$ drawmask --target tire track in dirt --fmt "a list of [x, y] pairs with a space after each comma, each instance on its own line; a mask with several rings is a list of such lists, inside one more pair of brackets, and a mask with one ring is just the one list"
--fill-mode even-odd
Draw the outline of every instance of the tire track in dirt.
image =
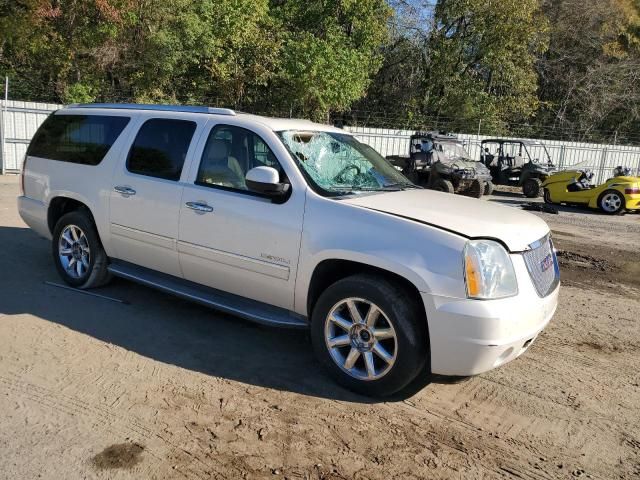
[[[467, 432], [473, 437], [481, 438], [474, 446], [481, 451], [490, 451], [493, 458], [504, 459], [511, 469], [526, 472], [526, 466], [533, 459], [545, 457], [545, 462], [541, 462], [528, 475], [556, 478], [559, 472], [554, 466], [546, 467], [542, 463], [548, 463], [551, 457], [558, 464], [572, 464], [582, 468], [585, 462], [584, 452], [596, 452], [599, 438], [618, 438], [628, 430], [617, 427], [619, 419], [612, 415], [602, 415], [597, 412], [585, 411], [576, 412], [570, 402], [564, 403], [502, 380], [483, 375], [464, 384], [462, 388], [455, 391], [455, 399], [428, 398], [428, 404], [411, 407], [412, 415], [417, 416], [425, 409]], [[571, 445], [550, 451], [539, 442], [546, 439], [549, 433], [555, 430], [561, 439], [571, 439]], [[593, 477], [608, 478], [607, 465], [595, 465], [591, 464], [588, 473]], [[501, 440], [488, 442], [478, 435], [473, 435], [474, 430], [498, 432]], [[501, 405], [494, 403], [498, 396], [509, 400]], [[461, 420], [455, 416], [463, 415], [467, 418], [470, 413], [474, 420]], [[463, 407], [450, 411], [452, 402]], [[517, 393], [510, 396], [504, 394], [505, 389]], [[482, 412], [476, 418], [474, 412]], [[460, 412], [468, 406], [467, 412]], [[535, 412], [545, 412], [541, 416]], [[532, 441], [537, 436], [540, 441]]]
[[[461, 455], [465, 459], [470, 457], [479, 462], [483, 470], [489, 474], [504, 475], [505, 470], [521, 478], [535, 480], [556, 478], [552, 473], [539, 469], [530, 468], [527, 464], [527, 459], [521, 455], [503, 440], [493, 438], [488, 439], [484, 429], [451, 413], [447, 408], [438, 408], [438, 402], [431, 401], [427, 410], [406, 403], [390, 406], [391, 410], [399, 407], [414, 417], [426, 420], [418, 425], [423, 429], [425, 424], [431, 427], [428, 431], [420, 433], [434, 442], [450, 449]], [[465, 388], [473, 391], [468, 393], [460, 392], [465, 397], [471, 398], [478, 387], [467, 384]], [[521, 447], [526, 446], [525, 442], [520, 442], [509, 439], [511, 443]], [[433, 425], [432, 418], [437, 419], [438, 425]]]
[[[73, 417], [82, 417], [89, 419], [111, 433], [117, 438], [124, 438], [128, 439], [134, 437], [136, 441], [144, 444], [145, 452], [153, 457], [158, 465], [156, 470], [164, 466], [166, 459], [186, 454], [193, 461], [172, 469], [186, 478], [196, 478], [207, 479], [212, 477], [211, 465], [207, 464], [164, 436], [139, 422], [135, 417], [119, 414], [103, 406], [94, 406], [75, 397], [60, 394], [53, 390], [16, 378], [11, 378], [0, 374], [0, 382], [5, 390], [15, 393], [21, 398], [25, 398], [45, 408], [60, 412]], [[165, 448], [158, 448], [151, 445], [155, 439], [159, 439]], [[153, 472], [148, 470], [149, 478], [153, 477]]]

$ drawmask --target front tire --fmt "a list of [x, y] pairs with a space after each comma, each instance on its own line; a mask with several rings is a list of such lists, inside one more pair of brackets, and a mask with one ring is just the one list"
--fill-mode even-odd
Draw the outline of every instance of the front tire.
[[541, 179], [535, 178], [527, 178], [523, 184], [523, 191], [524, 195], [528, 198], [535, 198], [539, 197], [541, 189], [542, 183]]
[[454, 193], [455, 190], [452, 182], [451, 181], [440, 178], [438, 178], [433, 184], [432, 189], [434, 190], [443, 192], [448, 193]]
[[415, 299], [403, 289], [378, 276], [359, 274], [338, 281], [322, 293], [313, 310], [311, 324], [311, 335], [313, 347], [317, 357], [335, 380], [344, 387], [360, 394], [377, 397], [393, 395], [413, 381], [429, 359], [429, 348], [426, 321]]
[[614, 215], [620, 214], [624, 211], [626, 206], [626, 202], [624, 196], [619, 192], [615, 190], [608, 190], [603, 192], [598, 199], [598, 205], [601, 210], [602, 211], [607, 214]]
[[95, 225], [89, 215], [83, 211], [73, 211], [62, 216], [56, 224], [53, 231], [52, 252], [54, 262], [59, 274], [66, 283], [76, 288], [86, 289], [100, 286], [106, 284], [110, 279], [110, 275], [107, 269], [108, 259], [100, 241]]
[[546, 187], [543, 192], [543, 198], [545, 203], [548, 204], [553, 204], [552, 200], [551, 199], [549, 190]]

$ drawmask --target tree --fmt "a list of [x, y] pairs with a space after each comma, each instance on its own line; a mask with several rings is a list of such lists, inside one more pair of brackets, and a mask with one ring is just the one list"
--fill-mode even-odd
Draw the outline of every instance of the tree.
[[549, 51], [538, 62], [541, 88], [540, 95], [544, 107], [541, 113], [541, 122], [550, 124], [558, 131], [577, 132], [577, 138], [613, 136], [615, 130], [622, 136], [625, 131], [634, 134], [640, 125], [640, 2], [628, 0], [558, 0], [545, 2], [544, 11], [552, 20]]
[[381, 65], [380, 46], [384, 43], [387, 34], [386, 23], [391, 11], [384, 0], [291, 0], [274, 5], [273, 14], [281, 23], [284, 41], [282, 69], [279, 78], [281, 90], [290, 92], [288, 103], [297, 112], [303, 115], [321, 118], [331, 111], [343, 111], [365, 94], [371, 77]]
[[546, 49], [547, 22], [539, 10], [537, 0], [439, 0], [436, 5], [434, 16], [434, 27], [429, 40], [429, 50], [423, 87], [426, 94], [423, 109], [433, 115], [447, 117], [465, 125], [472, 119], [476, 121], [480, 119], [495, 130], [505, 130], [509, 124], [526, 121], [535, 113], [538, 106], [535, 64], [537, 56]]
[[284, 111], [322, 118], [330, 111], [343, 110], [364, 93], [380, 62], [379, 48], [386, 35], [385, 20], [390, 12], [384, 0], [277, 1], [257, 0], [92, 0], [62, 2], [57, 0], [0, 0], [0, 27], [2, 31], [0, 50], [0, 72], [13, 78], [13, 93], [27, 99], [68, 102], [85, 101], [118, 101], [206, 103], [271, 112]]
[[[394, 0], [396, 15], [390, 25], [391, 41], [384, 46], [384, 60], [381, 68], [375, 77], [366, 98], [357, 103], [357, 108], [364, 110], [375, 109], [379, 115], [394, 117], [396, 122], [411, 127], [437, 128], [445, 124], [448, 129], [475, 131], [481, 119], [486, 131], [505, 132], [512, 124], [530, 122], [538, 109], [536, 61], [547, 45], [547, 22], [539, 8], [538, 0], [440, 0], [433, 2], [418, 2], [411, 0]], [[392, 119], [382, 119], [381, 123], [389, 127]]]
[[[377, 125], [398, 127], [406, 122], [410, 124], [419, 116], [422, 104], [426, 60], [428, 56], [428, 44], [433, 22], [433, 13], [430, 2], [417, 2], [410, 0], [389, 0], [390, 5], [394, 8], [394, 15], [389, 19], [387, 27], [389, 32], [388, 39], [381, 47], [382, 65], [374, 76], [365, 97], [355, 103], [353, 113], [363, 115], [363, 120]], [[386, 124], [387, 116], [390, 123]]]

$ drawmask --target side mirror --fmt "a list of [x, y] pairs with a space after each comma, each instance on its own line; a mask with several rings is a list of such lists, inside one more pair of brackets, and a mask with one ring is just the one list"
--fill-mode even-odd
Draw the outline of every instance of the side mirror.
[[276, 197], [285, 195], [289, 188], [289, 184], [279, 182], [279, 172], [274, 168], [265, 166], [259, 166], [248, 171], [245, 178], [247, 187], [252, 191], [263, 194]]

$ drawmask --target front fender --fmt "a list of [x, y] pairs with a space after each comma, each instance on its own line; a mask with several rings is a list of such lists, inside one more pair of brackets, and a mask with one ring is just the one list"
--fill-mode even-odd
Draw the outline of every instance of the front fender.
[[421, 292], [459, 298], [466, 298], [462, 264], [462, 254], [466, 239], [456, 234], [393, 215], [310, 194], [307, 199], [295, 296], [295, 311], [305, 315], [310, 282], [316, 267], [325, 260], [346, 260], [372, 266], [398, 275], [410, 282]]

